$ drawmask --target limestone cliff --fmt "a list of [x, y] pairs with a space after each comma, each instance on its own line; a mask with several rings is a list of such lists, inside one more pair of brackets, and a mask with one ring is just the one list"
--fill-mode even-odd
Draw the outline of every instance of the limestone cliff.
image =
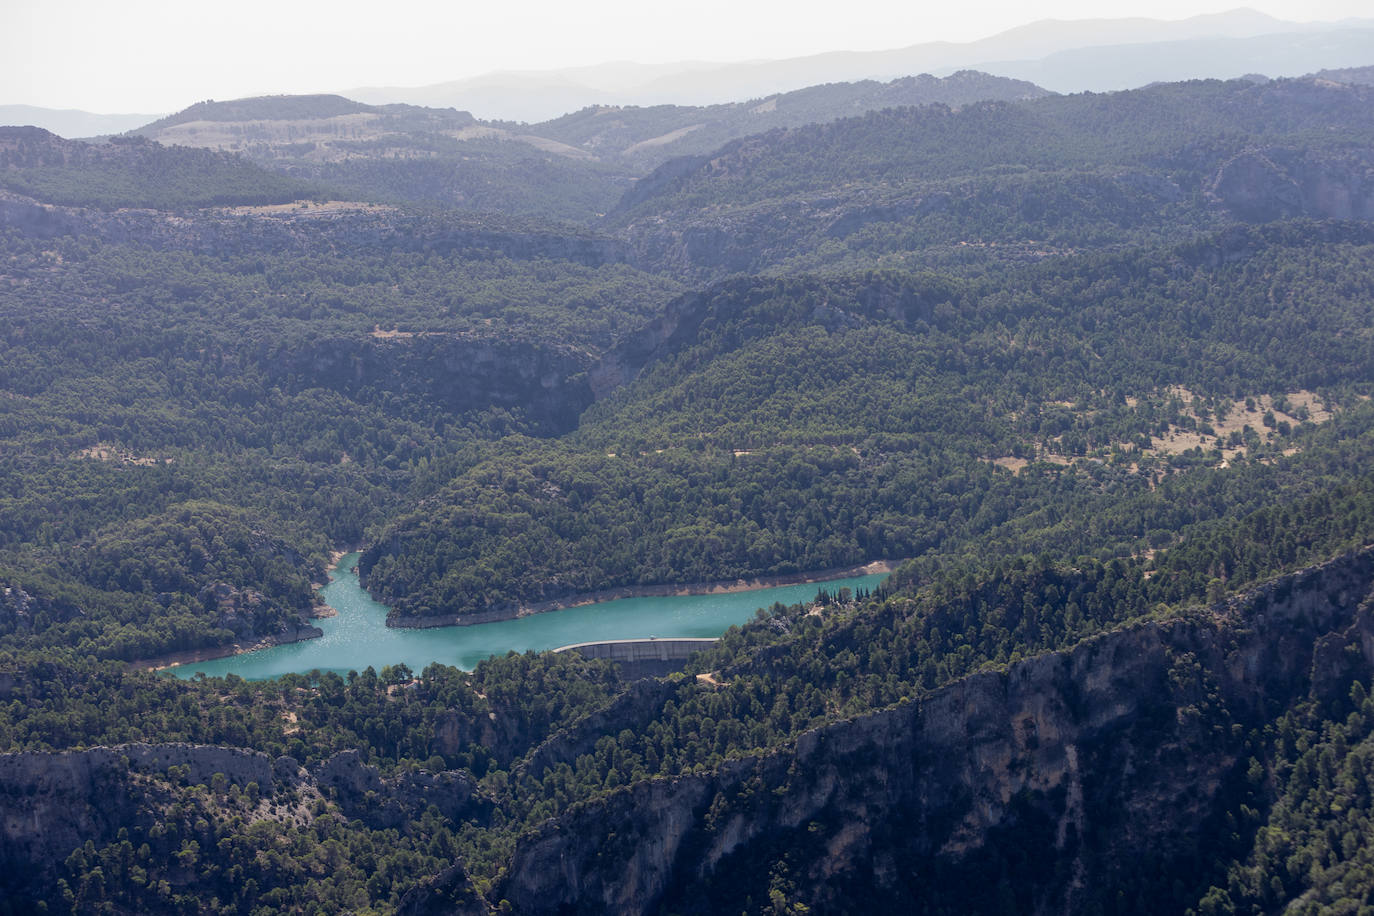
[[1091, 639], [1072, 650], [1021, 662], [1008, 670], [972, 676], [922, 699], [814, 731], [777, 753], [731, 761], [710, 774], [648, 781], [623, 789], [547, 824], [519, 844], [500, 892], [520, 912], [709, 912], [752, 899], [759, 908], [784, 876], [789, 897], [823, 912], [853, 911], [857, 902], [920, 911], [950, 906], [967, 911], [1075, 912], [1085, 887], [1130, 888], [1133, 871], [1172, 874], [1183, 886], [1206, 888], [1199, 847], [1244, 795], [1239, 763], [1244, 735], [1280, 708], [1374, 668], [1374, 551], [1366, 551], [1270, 584], [1236, 601], [1186, 618], [1146, 623]]
[[1362, 149], [1335, 154], [1283, 148], [1256, 148], [1240, 153], [1222, 164], [1208, 190], [1211, 196], [1240, 218], [1251, 221], [1268, 221], [1301, 217], [1368, 220], [1374, 218], [1374, 157]]
[[22, 900], [30, 893], [47, 894], [54, 872], [71, 853], [88, 841], [98, 846], [111, 842], [123, 829], [150, 828], [164, 819], [166, 806], [176, 803], [185, 786], [231, 786], [261, 794], [265, 802], [253, 813], [255, 818], [311, 817], [307, 802], [329, 798], [345, 813], [380, 828], [398, 826], [433, 805], [448, 818], [484, 823], [491, 806], [466, 773], [414, 770], [384, 777], [355, 751], [342, 752], [308, 770], [295, 760], [242, 749], [182, 744], [136, 745], [57, 753], [0, 753], [0, 889]]
[[258, 354], [258, 358], [279, 385], [294, 390], [322, 387], [335, 390], [357, 400], [387, 395], [415, 400], [455, 414], [497, 407], [518, 411], [538, 434], [555, 435], [569, 431], [594, 397], [584, 374], [592, 359], [586, 352], [562, 343], [469, 334], [435, 334], [412, 337], [332, 337]]

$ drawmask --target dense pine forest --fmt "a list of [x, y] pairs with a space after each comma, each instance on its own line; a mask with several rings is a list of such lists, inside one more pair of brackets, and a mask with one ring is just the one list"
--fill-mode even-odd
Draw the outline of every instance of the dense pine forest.
[[[34, 128], [0, 128], [0, 913], [247, 913], [1374, 912], [1374, 255], [1374, 89], [1323, 78], [1166, 84], [1123, 93], [1053, 96], [1024, 83], [969, 74], [827, 87], [736, 105], [583, 111], [539, 126], [478, 122], [465, 113], [307, 96], [204, 103], [124, 137], [73, 142]], [[600, 591], [787, 576], [887, 562], [897, 570], [873, 592], [820, 588], [813, 603], [767, 607], [664, 678], [571, 653], [508, 653], [466, 671], [445, 665], [178, 680], [154, 669], [172, 660], [312, 638], [332, 554], [360, 548], [362, 582], [402, 627], [490, 619]]]

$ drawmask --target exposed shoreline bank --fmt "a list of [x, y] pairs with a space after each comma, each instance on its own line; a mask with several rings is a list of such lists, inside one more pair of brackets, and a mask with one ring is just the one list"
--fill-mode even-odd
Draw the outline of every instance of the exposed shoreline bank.
[[[194, 663], [210, 661], [283, 645], [291, 644], [324, 636], [320, 628], [308, 625], [299, 625], [293, 633], [278, 634], [250, 643], [235, 643], [223, 646], [177, 652], [131, 662], [131, 666], [142, 670], [157, 671]], [[332, 577], [343, 557], [357, 548], [330, 551], [326, 574]], [[337, 610], [324, 603], [314, 608], [308, 616], [313, 620], [333, 618], [338, 614]], [[316, 592], [322, 589], [326, 583], [312, 583]]]
[[388, 615], [386, 627], [401, 629], [424, 629], [453, 626], [468, 626], [514, 619], [607, 601], [632, 598], [694, 596], [737, 593], [801, 584], [822, 584], [829, 581], [866, 575], [890, 574], [901, 561], [878, 560], [861, 566], [774, 576], [677, 585], [629, 586], [606, 589], [531, 604], [492, 609], [465, 615], [440, 614], [401, 618]]
[[[297, 627], [294, 633], [274, 635], [253, 643], [235, 643], [223, 646], [171, 653], [153, 658], [130, 662], [131, 666], [142, 670], [159, 671], [187, 664], [209, 661], [321, 637], [324, 631], [317, 627], [304, 625]], [[329, 613], [319, 617], [335, 616]]]
[[[891, 573], [900, 561], [879, 560], [860, 566], [773, 576], [699, 583], [610, 588], [531, 604], [490, 610], [467, 615], [433, 615], [398, 620], [388, 615], [386, 627], [398, 629], [427, 629], [445, 627], [460, 627], [516, 619], [533, 615], [620, 599], [731, 594], [793, 585], [816, 584], [859, 576]], [[222, 646], [178, 652], [132, 662], [132, 666], [143, 670], [160, 671], [188, 664], [210, 661], [317, 638], [324, 634], [319, 627], [302, 624], [293, 632], [274, 635], [249, 643], [235, 643]], [[331, 551], [327, 571], [332, 577], [337, 573], [341, 559], [355, 549]], [[338, 612], [326, 605], [313, 615], [316, 619], [335, 616]]]

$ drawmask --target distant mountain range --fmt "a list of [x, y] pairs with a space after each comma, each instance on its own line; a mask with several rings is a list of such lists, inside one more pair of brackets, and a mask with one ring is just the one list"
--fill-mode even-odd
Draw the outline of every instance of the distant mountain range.
[[539, 124], [476, 120], [465, 111], [402, 104], [368, 105], [335, 95], [271, 96], [225, 102], [203, 102], [138, 129], [136, 134], [164, 145], [202, 148], [241, 154], [277, 172], [322, 183], [342, 194], [393, 203], [418, 203], [582, 221], [608, 211], [634, 181], [671, 158], [706, 153], [731, 140], [776, 129], [831, 121], [882, 109], [939, 104], [954, 108], [980, 102], [1029, 100], [1049, 95], [1034, 84], [963, 70], [944, 79], [925, 75], [890, 81], [829, 84], [744, 102], [709, 106], [591, 107]]
[[162, 114], [100, 114], [74, 109], [52, 109], [20, 104], [0, 105], [0, 125], [27, 126], [38, 126], [66, 138], [92, 137], [127, 132], [158, 118]]
[[[1374, 64], [1374, 18], [1312, 23], [1286, 22], [1246, 8], [1174, 21], [1137, 18], [1038, 21], [970, 43], [927, 42], [885, 51], [827, 53], [787, 59], [728, 62], [687, 61], [661, 64], [618, 62], [555, 70], [495, 72], [460, 80], [416, 87], [357, 87], [338, 94], [367, 105], [404, 104], [472, 112], [478, 119], [539, 123], [593, 106], [715, 106], [752, 100], [836, 82], [890, 81], [919, 74], [949, 75], [965, 69], [1033, 83], [1052, 92], [1107, 91], [1196, 78], [1230, 79], [1256, 73], [1272, 78], [1298, 76], [1325, 69], [1347, 70]], [[159, 114], [109, 115], [8, 104], [0, 107], [0, 124], [36, 125], [66, 137], [97, 136], [130, 131], [157, 119]]]
[[368, 105], [336, 95], [269, 96], [222, 102], [203, 102], [131, 131], [161, 143], [239, 151], [260, 159], [307, 158], [316, 161], [335, 161], [366, 156], [415, 158], [417, 144], [429, 149], [440, 136], [452, 141], [512, 140], [569, 159], [625, 160], [650, 168], [672, 156], [710, 151], [731, 139], [776, 128], [823, 122], [885, 108], [940, 104], [955, 108], [982, 101], [1023, 101], [1051, 94], [1032, 83], [961, 70], [942, 79], [926, 74], [881, 83], [874, 81], [826, 84], [750, 100], [707, 106], [591, 106], [542, 123], [528, 124], [505, 121], [479, 121], [466, 111], [404, 104]]
[[650, 66], [623, 62], [559, 70], [501, 72], [421, 87], [365, 87], [342, 91], [347, 97], [373, 103], [398, 102], [470, 110], [479, 117], [539, 121], [592, 105], [706, 105], [766, 96], [830, 82], [884, 80], [923, 73], [943, 75], [965, 68], [1030, 81], [1057, 92], [1130, 88], [1154, 82], [1196, 78], [1232, 78], [1256, 71], [1270, 77], [1298, 76], [1323, 68], [1367, 65], [1374, 54], [1374, 19], [1304, 24], [1279, 20], [1251, 10], [1242, 9], [1172, 22], [1140, 18], [1065, 21], [1042, 20], [969, 43], [929, 42], [887, 51], [827, 53], [783, 60], [718, 63], [695, 61]]
[[1208, 38], [1067, 49], [1039, 59], [980, 63], [978, 68], [991, 74], [1032, 81], [1054, 92], [1109, 91], [1135, 88], [1154, 83], [1203, 78], [1231, 79], [1258, 73], [1275, 79], [1306, 74], [1325, 68], [1359, 68], [1369, 63], [1374, 54], [1374, 27], [1326, 31], [1292, 31], [1241, 38]]

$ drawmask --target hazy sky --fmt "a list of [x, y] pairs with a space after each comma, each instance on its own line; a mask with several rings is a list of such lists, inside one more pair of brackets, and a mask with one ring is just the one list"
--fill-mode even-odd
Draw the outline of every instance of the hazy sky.
[[[1041, 18], [1077, 19], [1134, 16], [1175, 19], [1237, 7], [1238, 0], [829, 0], [489, 0], [482, 2], [437, 2], [422, 0], [152, 0], [0, 0], [0, 104], [25, 104], [103, 112], [159, 112], [176, 110], [204, 98], [226, 99], [269, 93], [332, 91], [367, 85], [423, 85], [505, 69], [546, 69], [621, 60], [649, 63], [689, 60], [775, 59], [831, 50], [878, 50], [936, 40], [969, 41]], [[1282, 19], [1305, 21], [1374, 16], [1374, 0], [1256, 0], [1245, 5]]]

